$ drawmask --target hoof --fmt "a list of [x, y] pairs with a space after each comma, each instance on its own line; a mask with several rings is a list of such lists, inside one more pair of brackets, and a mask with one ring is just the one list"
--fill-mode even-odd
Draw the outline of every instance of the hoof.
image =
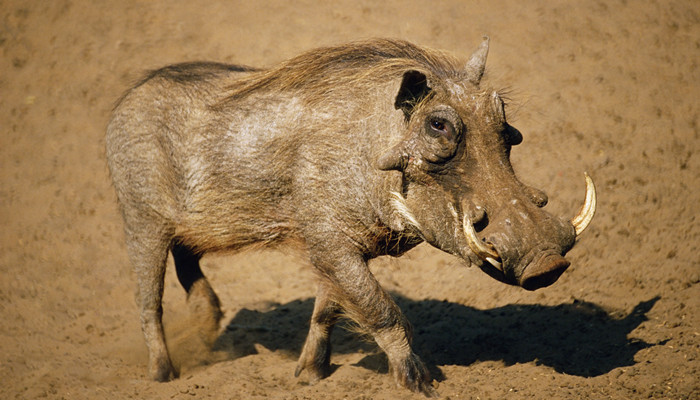
[[414, 392], [421, 393], [430, 398], [436, 398], [440, 396], [437, 391], [432, 385], [432, 379], [427, 369], [417, 355], [412, 353], [404, 360], [398, 366], [392, 367], [393, 374], [398, 384]]
[[158, 382], [167, 382], [172, 380], [177, 377], [177, 373], [172, 365], [169, 361], [164, 361], [156, 363], [149, 368], [150, 372], [151, 379]]

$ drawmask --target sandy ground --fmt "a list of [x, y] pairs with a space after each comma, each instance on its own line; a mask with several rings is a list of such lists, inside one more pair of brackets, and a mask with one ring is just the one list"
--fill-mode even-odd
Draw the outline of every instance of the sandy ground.
[[700, 203], [700, 69], [700, 12], [695, 1], [437, 1], [426, 5], [419, 2], [218, 2], [85, 2], [56, 0], [48, 2], [0, 1], [0, 398], [112, 398], [177, 399], [200, 398], [372, 399], [421, 398], [396, 387], [376, 346], [340, 329], [334, 339], [333, 374], [314, 386], [292, 374], [305, 336], [315, 290], [314, 276], [303, 258], [276, 251], [204, 258], [204, 269], [224, 304], [226, 315], [215, 351], [205, 349], [192, 331], [183, 293], [169, 264], [165, 298], [165, 321], [170, 347], [182, 377], [170, 383], [153, 383], [145, 377], [147, 356], [134, 299], [134, 280], [127, 259], [120, 220], [104, 157], [104, 130], [112, 105], [145, 70], [180, 61], [209, 60], [268, 66], [313, 47], [367, 37], [398, 37], [467, 57], [485, 33], [492, 37], [488, 76], [512, 92], [511, 120], [526, 136], [512, 158], [519, 177], [549, 193], [551, 213], [572, 216], [583, 198], [585, 170], [598, 182], [600, 211], [569, 257], [573, 265], [554, 286], [534, 292], [508, 287], [424, 244], [397, 260], [375, 260], [370, 266], [415, 325], [415, 348], [430, 367], [441, 396], [453, 399], [539, 398], [700, 399], [700, 231], [697, 208]]

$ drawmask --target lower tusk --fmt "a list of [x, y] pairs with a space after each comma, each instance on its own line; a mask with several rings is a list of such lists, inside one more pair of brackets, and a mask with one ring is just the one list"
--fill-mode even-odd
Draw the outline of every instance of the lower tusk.
[[586, 194], [585, 201], [578, 213], [571, 221], [571, 222], [575, 229], [576, 236], [578, 237], [589, 225], [595, 213], [597, 201], [595, 186], [592, 180], [588, 174], [584, 172], [586, 183]]
[[498, 269], [502, 271], [502, 264], [494, 259], [490, 257], [486, 257], [486, 261]]
[[472, 252], [473, 252], [480, 258], [488, 262], [492, 265], [500, 270], [502, 264], [498, 261], [500, 257], [497, 251], [492, 246], [485, 243], [478, 238], [474, 229], [473, 225], [468, 217], [465, 215], [463, 218], [463, 228], [467, 243]]

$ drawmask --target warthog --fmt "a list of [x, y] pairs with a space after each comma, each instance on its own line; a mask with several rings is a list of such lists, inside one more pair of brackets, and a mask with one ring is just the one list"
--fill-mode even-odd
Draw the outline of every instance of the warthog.
[[414, 391], [436, 396], [428, 370], [411, 348], [411, 325], [368, 269], [367, 261], [381, 255], [400, 255], [423, 241], [479, 267], [498, 280], [533, 290], [554, 283], [570, 263], [563, 257], [592, 218], [595, 208], [595, 191], [588, 175], [586, 202], [571, 222], [545, 213], [546, 194], [517, 180], [510, 162], [511, 147], [522, 141], [521, 133], [507, 123], [501, 94], [480, 84], [488, 51], [487, 37], [465, 64], [443, 53], [397, 40], [373, 40], [314, 50], [265, 70], [215, 63], [189, 63], [169, 66], [152, 72], [121, 98], [108, 125], [106, 139], [107, 158], [124, 221], [129, 256], [137, 276], [142, 326], [149, 352], [149, 375], [161, 382], [176, 376], [164, 339], [161, 307], [166, 259], [171, 250], [179, 280], [186, 291], [191, 310], [200, 316], [205, 330], [216, 332], [222, 315], [218, 298], [200, 269], [199, 260], [204, 253], [294, 243], [306, 250], [321, 279], [307, 337], [294, 375], [306, 370], [314, 382], [330, 372], [330, 332], [340, 315], [352, 320], [375, 340], [385, 353], [396, 382]]

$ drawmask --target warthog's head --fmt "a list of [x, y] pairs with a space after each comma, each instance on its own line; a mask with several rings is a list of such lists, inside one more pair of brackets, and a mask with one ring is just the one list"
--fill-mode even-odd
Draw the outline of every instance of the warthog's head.
[[488, 38], [471, 57], [460, 76], [452, 78], [438, 77], [426, 71], [412, 70], [405, 73], [396, 101], [396, 107], [405, 113], [408, 129], [406, 139], [382, 155], [378, 162], [379, 169], [403, 171], [402, 193], [393, 193], [395, 208], [422, 238], [434, 246], [468, 260], [496, 279], [531, 290], [547, 286], [556, 281], [570, 264], [563, 256], [574, 244], [577, 236], [587, 227], [595, 211], [595, 190], [591, 179], [586, 175], [586, 200], [578, 215], [571, 220], [561, 219], [541, 209], [547, 202], [546, 194], [519, 181], [515, 175], [510, 160], [510, 148], [523, 140], [520, 132], [507, 123], [502, 100], [497, 91], [479, 88], [488, 49]]

